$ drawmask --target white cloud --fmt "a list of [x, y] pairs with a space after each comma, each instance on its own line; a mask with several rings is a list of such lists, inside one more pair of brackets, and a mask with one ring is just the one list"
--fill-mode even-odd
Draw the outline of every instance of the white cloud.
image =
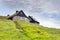
[[41, 24], [39, 24], [49, 28], [60, 28], [60, 21], [56, 21], [56, 20], [50, 18], [50, 19], [39, 18], [41, 19], [39, 20]]
[[[52, 0], [2, 0], [2, 4], [3, 2], [6, 6], [7, 8], [7, 6], [12, 8], [18, 9], [21, 8], [27, 10], [33, 10], [31, 9], [37, 10], [33, 8], [41, 8], [45, 13], [45, 11], [49, 13], [57, 13], [58, 11], [56, 7], [54, 7], [58, 5], [53, 5], [55, 4], [53, 3], [57, 1], [55, 0], [54, 1], [54, 2]], [[56, 4], [59, 2], [55, 3]], [[13, 7], [11, 7], [11, 6], [12, 6]]]

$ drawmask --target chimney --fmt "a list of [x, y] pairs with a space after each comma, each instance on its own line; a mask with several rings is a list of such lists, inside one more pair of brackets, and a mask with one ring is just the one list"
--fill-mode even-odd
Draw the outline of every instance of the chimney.
[[6, 16], [11, 16], [9, 14]]
[[19, 10], [22, 12], [23, 12], [23, 10]]
[[19, 10], [16, 10], [16, 14], [18, 11]]

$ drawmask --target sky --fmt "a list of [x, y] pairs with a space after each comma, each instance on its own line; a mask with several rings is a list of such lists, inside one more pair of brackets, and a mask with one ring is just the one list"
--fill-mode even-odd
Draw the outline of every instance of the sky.
[[41, 23], [39, 24], [49, 28], [60, 28], [60, 0], [0, 0], [0, 14], [1, 16], [5, 16], [9, 14], [9, 15], [13, 15], [11, 14], [15, 13], [16, 10], [23, 10], [27, 16], [29, 15], [34, 17], [34, 18]]

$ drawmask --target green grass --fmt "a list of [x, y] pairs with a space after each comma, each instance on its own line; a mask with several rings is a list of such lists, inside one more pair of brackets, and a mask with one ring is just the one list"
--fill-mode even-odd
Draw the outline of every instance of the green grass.
[[0, 16], [0, 19], [7, 19], [8, 16]]
[[46, 28], [40, 25], [27, 22], [23, 21], [12, 22], [14, 21], [3, 19], [5, 20], [0, 19], [0, 40], [60, 40], [60, 29]]

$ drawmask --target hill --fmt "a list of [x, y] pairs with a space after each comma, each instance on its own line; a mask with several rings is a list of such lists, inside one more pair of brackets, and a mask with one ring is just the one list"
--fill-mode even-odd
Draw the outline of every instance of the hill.
[[26, 22], [24, 21], [20, 21], [12, 22], [14, 21], [3, 19], [5, 20], [1, 19], [0, 20], [0, 40], [60, 40], [59, 36], [60, 38], [60, 29], [46, 28], [40, 25]]
[[5, 19], [9, 16], [0, 16], [0, 19]]

